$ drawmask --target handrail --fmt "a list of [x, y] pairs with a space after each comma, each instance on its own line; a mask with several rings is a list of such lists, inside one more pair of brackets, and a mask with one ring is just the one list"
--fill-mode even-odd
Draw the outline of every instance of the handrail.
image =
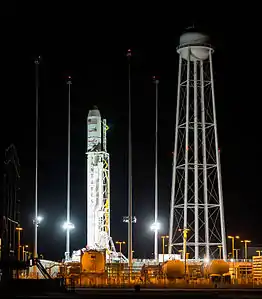
[[185, 43], [181, 44], [176, 48], [177, 50], [185, 47], [191, 47], [195, 46], [198, 47], [209, 48], [214, 49], [214, 48], [211, 44], [205, 43], [195, 43], [191, 42], [193, 43], [187, 42], [189, 43]]

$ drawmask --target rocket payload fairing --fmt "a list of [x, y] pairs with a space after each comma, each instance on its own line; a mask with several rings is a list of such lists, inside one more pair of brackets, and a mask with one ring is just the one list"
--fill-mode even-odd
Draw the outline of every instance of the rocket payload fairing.
[[101, 144], [102, 140], [101, 129], [102, 125], [101, 120], [101, 116], [99, 110], [95, 106], [94, 109], [89, 111], [87, 122], [87, 129], [88, 127], [87, 136], [87, 152], [100, 152], [101, 150]]
[[106, 136], [107, 127], [106, 120], [101, 120], [101, 116], [97, 107], [94, 107], [89, 113], [87, 119], [87, 199], [87, 248], [97, 250], [108, 249], [115, 251], [114, 245], [110, 235], [110, 184], [109, 161], [109, 155], [106, 147], [107, 143]]

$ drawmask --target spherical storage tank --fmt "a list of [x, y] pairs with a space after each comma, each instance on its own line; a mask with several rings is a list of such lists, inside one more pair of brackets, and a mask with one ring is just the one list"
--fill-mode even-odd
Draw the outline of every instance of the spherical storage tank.
[[104, 252], [96, 251], [87, 251], [85, 252], [84, 252], [81, 258], [81, 264], [82, 272], [95, 273], [103, 273], [105, 270], [105, 254]]
[[222, 275], [228, 272], [229, 271], [229, 267], [228, 263], [223, 260], [213, 260], [210, 265], [208, 270], [209, 274], [213, 274]]
[[181, 55], [183, 59], [188, 59], [188, 55], [190, 55], [190, 61], [198, 61], [205, 60], [208, 58], [210, 50], [212, 50], [211, 46], [209, 44], [209, 40], [210, 40], [209, 36], [203, 33], [199, 32], [193, 28], [194, 29], [189, 29], [183, 33], [180, 37], [179, 45], [177, 49], [177, 52]]
[[166, 278], [179, 278], [184, 276], [184, 270], [185, 272], [184, 264], [182, 261], [178, 260], [170, 260], [163, 264], [162, 269], [163, 273], [168, 277]]

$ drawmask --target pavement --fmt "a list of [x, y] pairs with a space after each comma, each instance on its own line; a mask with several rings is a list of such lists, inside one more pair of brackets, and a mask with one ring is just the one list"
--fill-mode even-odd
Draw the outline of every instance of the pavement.
[[[217, 298], [226, 299], [239, 299], [237, 298], [246, 299], [255, 299], [262, 298], [262, 289], [142, 289], [137, 293], [133, 288], [125, 289], [117, 288], [113, 289], [105, 288], [76, 288], [74, 292], [70, 293], [53, 293], [47, 292], [43, 294], [29, 294], [17, 295], [11, 297], [14, 298], [30, 298], [34, 299], [39, 298], [64, 298], [68, 299], [79, 298], [86, 298], [90, 299], [97, 298], [101, 299], [112, 298], [122, 298], [126, 299], [126, 297], [148, 297], [146, 296], [157, 298], [167, 297], [178, 298], [185, 298], [204, 299], [202, 298], [213, 299]], [[5, 295], [3, 298], [7, 298]]]

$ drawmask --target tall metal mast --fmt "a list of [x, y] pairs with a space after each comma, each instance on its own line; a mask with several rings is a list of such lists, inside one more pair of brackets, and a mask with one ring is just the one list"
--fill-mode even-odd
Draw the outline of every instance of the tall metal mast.
[[66, 245], [65, 260], [69, 260], [70, 252], [70, 228], [71, 230], [70, 221], [70, 155], [71, 133], [70, 135], [71, 129], [71, 83], [72, 85], [71, 77], [69, 76], [67, 81], [68, 87], [68, 156], [67, 163], [68, 161], [67, 180], [67, 216], [66, 235]]
[[35, 127], [35, 209], [34, 230], [34, 250], [33, 254], [34, 258], [38, 258], [38, 237], [37, 230], [39, 222], [38, 219], [38, 120], [39, 116], [38, 114], [39, 94], [39, 70], [40, 56], [34, 61], [35, 65], [35, 77], [36, 105]]
[[128, 72], [129, 94], [129, 116], [128, 145], [128, 255], [129, 267], [133, 266], [132, 265], [132, 226], [133, 218], [132, 213], [133, 215], [132, 206], [132, 144], [131, 115], [131, 63], [131, 50], [129, 49], [127, 53], [128, 63]]
[[155, 137], [155, 216], [154, 241], [154, 250], [155, 260], [158, 260], [158, 232], [159, 228], [158, 219], [158, 88], [159, 80], [154, 77], [153, 77], [155, 85], [156, 85], [156, 101], [155, 106], [156, 104], [155, 111]]

